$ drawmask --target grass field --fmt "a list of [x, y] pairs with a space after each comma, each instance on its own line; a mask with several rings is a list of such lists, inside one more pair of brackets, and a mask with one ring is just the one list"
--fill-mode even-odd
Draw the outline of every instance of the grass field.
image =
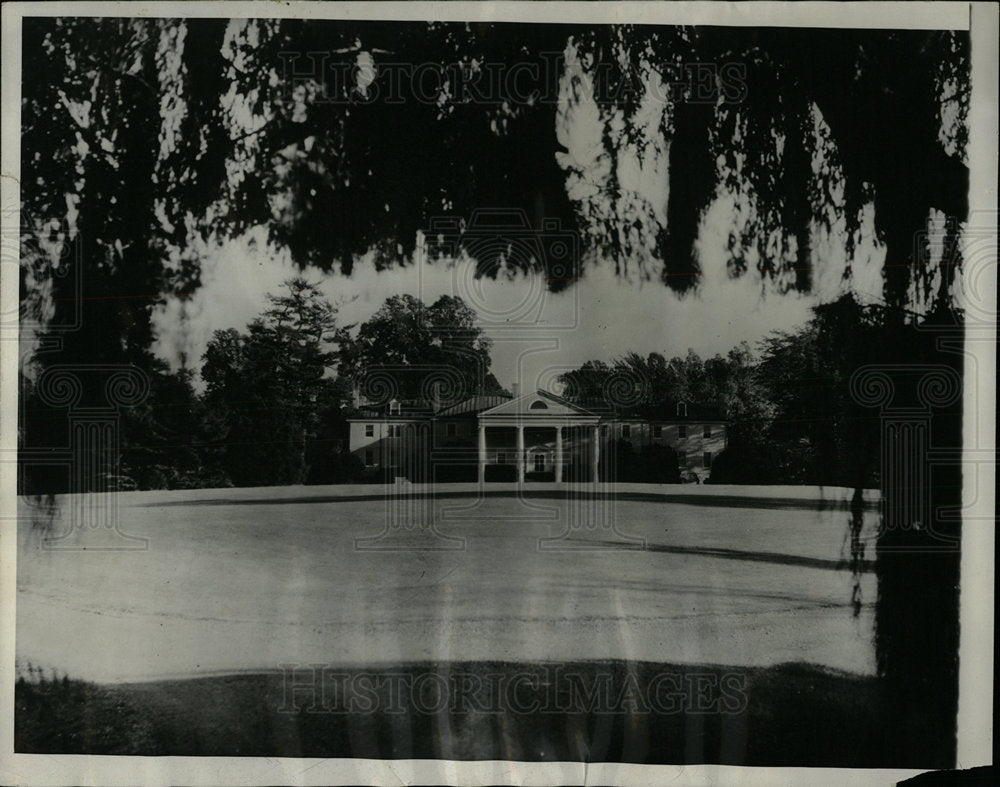
[[[448, 716], [456, 758], [504, 757], [504, 745], [528, 759], [569, 758], [778, 763], [794, 739], [783, 704], [793, 697], [805, 736], [788, 754], [801, 757], [801, 746], [815, 747], [816, 764], [876, 759], [878, 747], [857, 743], [882, 723], [873, 671], [872, 612], [875, 590], [870, 563], [857, 578], [848, 569], [846, 490], [620, 487], [613, 501], [538, 485], [517, 491], [498, 485], [481, 498], [468, 488], [439, 488], [432, 502], [403, 487], [387, 499], [381, 487], [133, 493], [118, 496], [120, 531], [146, 541], [146, 549], [113, 551], [94, 534], [57, 518], [47, 531], [60, 537], [46, 545], [39, 530], [23, 525], [19, 543], [17, 661], [26, 678], [18, 688], [18, 741], [26, 751], [58, 736], [49, 725], [60, 707], [71, 716], [58, 725], [68, 750], [122, 747], [169, 753], [304, 753], [317, 756], [442, 756], [414, 731]], [[352, 708], [335, 712], [278, 711], [275, 697], [288, 686], [288, 669], [313, 664], [348, 675], [426, 674], [520, 674], [529, 698], [550, 680], [529, 674], [545, 665], [575, 665], [590, 680], [607, 678], [618, 697], [621, 681], [651, 680], [658, 674], [734, 674], [743, 709], [698, 711], [697, 687], [680, 706], [623, 709], [559, 705], [539, 728], [535, 713], [515, 713], [517, 731], [492, 708], [451, 708], [406, 720]], [[104, 717], [132, 731], [112, 743], [72, 715], [84, 696], [93, 723]], [[841, 729], [829, 743], [830, 720], [854, 716], [857, 730]], [[367, 744], [350, 736], [366, 723], [377, 725]], [[719, 678], [701, 678], [704, 697], [719, 689]], [[702, 742], [691, 749], [691, 724], [702, 725]], [[365, 746], [400, 754], [358, 754]]]

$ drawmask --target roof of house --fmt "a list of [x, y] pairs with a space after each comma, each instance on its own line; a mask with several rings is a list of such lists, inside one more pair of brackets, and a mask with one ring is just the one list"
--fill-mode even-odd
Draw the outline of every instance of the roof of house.
[[[726, 417], [721, 407], [714, 404], [705, 404], [692, 402], [682, 403], [666, 400], [652, 404], [613, 403], [605, 399], [569, 400], [546, 391], [539, 390], [516, 398], [521, 399], [540, 395], [549, 400], [573, 409], [581, 409], [605, 419], [641, 421], [686, 422], [725, 421]], [[425, 419], [477, 414], [514, 401], [515, 397], [507, 394], [490, 394], [473, 396], [435, 412], [431, 403], [422, 399], [400, 401], [398, 411], [391, 413], [389, 401], [373, 405], [364, 405], [351, 409], [346, 420], [374, 419], [401, 420]], [[686, 404], [686, 410], [678, 414], [678, 404]]]
[[443, 409], [436, 414], [439, 417], [455, 416], [459, 415], [477, 413], [499, 405], [510, 400], [512, 397], [505, 394], [492, 394], [488, 395], [480, 395], [471, 397], [463, 401]]
[[574, 417], [590, 420], [597, 418], [597, 414], [575, 403], [542, 389], [538, 389], [505, 401], [483, 413], [482, 417], [490, 421], [508, 419], [512, 417], [527, 419], [529, 421], [540, 418], [544, 419]]
[[366, 418], [371, 419], [394, 419], [398, 418], [405, 419], [424, 418], [429, 417], [434, 413], [429, 403], [421, 399], [401, 400], [397, 402], [398, 406], [398, 412], [391, 412], [391, 402], [387, 401], [371, 404], [360, 405], [351, 409], [347, 416], [347, 420]]
[[[619, 420], [679, 422], [706, 421], [726, 421], [724, 411], [718, 405], [665, 400], [657, 403], [613, 403], [603, 399], [597, 400], [581, 400], [576, 404], [604, 417]], [[687, 405], [682, 411], [678, 411], [678, 404]]]
[[423, 399], [403, 400], [398, 402], [399, 407], [397, 412], [391, 412], [389, 401], [373, 404], [366, 404], [352, 408], [348, 414], [347, 420], [372, 419], [401, 419], [430, 418], [436, 416], [453, 416], [477, 413], [491, 408], [510, 400], [512, 396], [504, 394], [491, 394], [470, 397], [435, 412], [431, 402]]

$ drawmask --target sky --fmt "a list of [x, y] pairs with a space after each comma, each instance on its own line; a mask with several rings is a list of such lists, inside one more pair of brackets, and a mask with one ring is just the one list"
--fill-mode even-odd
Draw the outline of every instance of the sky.
[[[507, 279], [475, 278], [475, 261], [468, 259], [428, 261], [420, 255], [408, 264], [378, 273], [373, 264], [357, 263], [351, 276], [306, 269], [304, 276], [317, 284], [337, 309], [340, 325], [357, 324], [369, 318], [390, 295], [409, 293], [429, 304], [445, 294], [459, 296], [478, 313], [480, 327], [493, 341], [493, 372], [504, 387], [556, 389], [555, 377], [591, 359], [612, 361], [630, 351], [684, 356], [690, 348], [703, 357], [725, 352], [743, 340], [753, 344], [775, 330], [792, 330], [809, 319], [811, 306], [840, 292], [841, 267], [830, 265], [823, 274], [834, 282], [824, 288], [822, 275], [812, 295], [770, 293], [754, 274], [730, 279], [726, 270], [726, 242], [734, 213], [732, 205], [718, 199], [706, 213], [697, 246], [703, 271], [702, 284], [693, 295], [680, 296], [658, 281], [616, 277], [608, 265], [586, 264], [582, 278], [560, 293], [549, 292], [541, 275], [517, 275]], [[264, 228], [204, 251], [201, 286], [191, 298], [170, 298], [153, 317], [158, 339], [153, 350], [177, 369], [185, 355], [189, 366], [196, 368], [214, 331], [229, 328], [242, 329], [268, 307], [266, 294], [279, 292], [284, 281], [299, 274], [289, 255], [268, 247]], [[864, 273], [879, 278], [881, 261], [875, 248], [864, 266], [854, 262], [854, 288], [864, 282]]]
[[[782, 294], [764, 284], [755, 273], [732, 279], [727, 269], [729, 238], [753, 209], [745, 200], [720, 191], [704, 213], [695, 249], [702, 272], [696, 291], [681, 298], [655, 276], [663, 262], [655, 258], [656, 238], [665, 226], [670, 198], [668, 170], [669, 143], [661, 135], [661, 115], [670, 109], [654, 97], [664, 95], [662, 87], [648, 82], [649, 93], [629, 119], [594, 102], [592, 87], [570, 41], [553, 132], [563, 150], [555, 155], [566, 176], [567, 195], [576, 204], [583, 228], [613, 223], [630, 235], [636, 258], [627, 261], [628, 276], [616, 277], [611, 263], [584, 260], [583, 277], [559, 294], [548, 292], [542, 277], [535, 274], [502, 276], [495, 280], [474, 278], [475, 260], [464, 258], [429, 262], [422, 256], [419, 235], [416, 256], [380, 273], [365, 259], [355, 264], [351, 276], [308, 269], [303, 272], [339, 309], [339, 324], [357, 324], [369, 318], [389, 296], [409, 293], [429, 304], [444, 294], [459, 296], [478, 313], [481, 329], [493, 340], [493, 372], [504, 387], [557, 389], [556, 377], [588, 360], [612, 361], [630, 352], [684, 356], [690, 348], [703, 357], [724, 353], [744, 340], [754, 345], [775, 330], [793, 330], [809, 319], [811, 307], [853, 289], [862, 301], [880, 298], [883, 251], [874, 240], [873, 211], [862, 218], [862, 233], [848, 279], [844, 221], [834, 222], [830, 230], [813, 227], [814, 282], [811, 294]], [[183, 361], [196, 370], [214, 330], [244, 327], [267, 307], [266, 294], [279, 292], [282, 282], [300, 273], [286, 251], [268, 246], [265, 229], [261, 226], [241, 238], [201, 246], [202, 286], [191, 298], [170, 300], [153, 315], [157, 339], [154, 351], [178, 369]], [[626, 125], [641, 132], [639, 143], [621, 134]], [[603, 140], [610, 136], [617, 148], [612, 158], [605, 149]], [[240, 122], [252, 128], [256, 121], [246, 116]]]

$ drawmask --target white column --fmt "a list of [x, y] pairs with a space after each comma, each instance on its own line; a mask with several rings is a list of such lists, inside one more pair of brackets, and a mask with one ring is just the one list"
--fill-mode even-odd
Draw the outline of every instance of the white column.
[[517, 460], [517, 479], [519, 483], [523, 483], [525, 479], [524, 454], [524, 429], [523, 425], [517, 425], [517, 432], [516, 456]]
[[594, 483], [599, 482], [600, 437], [600, 427], [595, 425], [592, 429], [592, 478]]
[[556, 426], [555, 457], [555, 483], [562, 483], [563, 463], [562, 426]]
[[480, 421], [478, 435], [478, 482], [482, 485], [485, 481], [486, 455], [486, 426]]

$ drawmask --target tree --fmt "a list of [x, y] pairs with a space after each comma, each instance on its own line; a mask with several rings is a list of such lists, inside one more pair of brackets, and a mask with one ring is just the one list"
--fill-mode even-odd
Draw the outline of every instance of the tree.
[[[808, 324], [796, 333], [776, 333], [764, 341], [759, 376], [766, 387], [775, 412], [767, 439], [784, 457], [778, 474], [790, 482], [868, 488], [878, 486], [878, 419], [853, 400], [850, 391], [850, 378], [855, 371], [865, 365], [890, 362], [899, 348], [886, 349], [883, 308], [860, 305], [849, 295], [835, 302], [819, 306]], [[915, 347], [918, 337], [914, 334], [910, 345]]]
[[[947, 301], [956, 260], [931, 265], [911, 239], [925, 230], [931, 208], [958, 219], [965, 217], [968, 170], [964, 160], [968, 98], [968, 35], [954, 32], [765, 29], [749, 35], [741, 28], [671, 28], [642, 26], [397, 24], [287, 20], [185, 21], [41, 20], [32, 29], [31, 50], [46, 78], [26, 92], [27, 160], [42, 168], [51, 161], [63, 171], [45, 174], [36, 213], [46, 219], [66, 215], [62, 189], [79, 160], [103, 166], [107, 147], [124, 152], [111, 124], [151, 117], [164, 128], [127, 126], [139, 159], [111, 169], [135, 180], [128, 209], [146, 213], [133, 227], [186, 232], [185, 209], [200, 217], [210, 208], [208, 227], [234, 233], [265, 223], [275, 243], [291, 250], [297, 262], [350, 273], [356, 258], [375, 250], [377, 266], [408, 258], [420, 231], [442, 214], [465, 216], [483, 204], [519, 208], [543, 238], [542, 217], [579, 229], [586, 248], [625, 273], [634, 259], [662, 269], [644, 271], [683, 292], [699, 286], [702, 274], [695, 244], [704, 211], [720, 193], [743, 198], [750, 208], [731, 238], [733, 276], [756, 270], [781, 288], [810, 289], [816, 264], [810, 226], [847, 221], [849, 247], [857, 238], [861, 208], [871, 203], [887, 250], [886, 297], [895, 306], [917, 299], [913, 284], [935, 303]], [[566, 125], [587, 105], [596, 111], [600, 179], [583, 195], [567, 196], [584, 165], [566, 150]], [[631, 154], [666, 157], [670, 191], [685, 198], [649, 205], [621, 184], [618, 165]], [[553, 271], [545, 254], [517, 256], [516, 265], [545, 269], [553, 289], [568, 286], [580, 269]], [[542, 66], [520, 71], [517, 83], [493, 84], [483, 64], [527, 62]], [[476, 245], [481, 272], [497, 275], [509, 244]], [[101, 102], [89, 105], [101, 135], [78, 148], [75, 135], [94, 133], [94, 121], [73, 119], [96, 83]], [[425, 63], [423, 82], [392, 66], [402, 63]], [[172, 186], [169, 204], [157, 206], [151, 185]], [[708, 85], [698, 73], [661, 64], [698, 63], [709, 70]], [[136, 105], [164, 95], [179, 112]], [[289, 58], [292, 52], [325, 52], [326, 58]], [[42, 132], [54, 110], [58, 135]], [[396, 144], [399, 127], [407, 128], [408, 145]], [[478, 240], [459, 231], [459, 246]], [[163, 134], [167, 142], [158, 150], [149, 143]], [[64, 84], [80, 94], [63, 101]]]
[[[113, 449], [75, 445], [73, 450], [92, 453], [87, 466], [119, 467], [119, 478], [78, 476], [72, 487], [43, 468], [25, 468], [40, 490], [52, 492], [114, 490], [118, 484], [167, 485], [193, 470], [190, 444], [195, 434], [179, 435], [175, 429], [191, 426], [176, 417], [193, 406], [185, 375], [176, 376], [152, 354], [151, 314], [167, 293], [186, 295], [198, 284], [197, 265], [184, 250], [189, 232], [207, 204], [203, 165], [194, 155], [205, 139], [222, 129], [213, 122], [216, 81], [203, 74], [193, 75], [200, 52], [218, 48], [224, 27], [217, 21], [190, 27], [172, 20], [55, 17], [24, 19], [21, 157], [27, 176], [21, 181], [21, 338], [34, 352], [22, 353], [24, 373], [35, 382], [48, 370], [69, 374], [79, 387], [78, 408], [108, 408], [107, 386], [114, 375], [125, 370], [150, 390], [145, 402], [119, 409], [119, 426]], [[63, 448], [68, 430], [67, 409], [40, 398], [33, 382], [22, 400], [22, 448]]]
[[360, 387], [364, 397], [386, 404], [390, 399], [431, 401], [436, 398], [441, 405], [453, 404], [473, 395], [504, 392], [491, 372], [490, 341], [478, 326], [476, 313], [459, 297], [444, 295], [428, 307], [412, 295], [391, 296], [371, 318], [361, 325], [354, 340], [346, 340], [341, 355], [341, 372]]
[[562, 373], [558, 379], [563, 389], [563, 395], [568, 399], [581, 404], [600, 401], [603, 395], [607, 380], [612, 370], [605, 362], [598, 360], [589, 360], [577, 369]]
[[330, 411], [339, 409], [342, 394], [331, 374], [338, 356], [333, 347], [337, 339], [336, 309], [326, 301], [316, 286], [300, 278], [285, 282], [287, 294], [267, 296], [272, 306], [249, 325], [246, 334], [232, 329], [215, 332], [203, 358], [202, 376], [206, 384], [205, 400], [213, 410], [214, 430], [223, 449], [224, 465], [237, 485], [269, 485], [303, 483], [310, 477], [307, 456], [311, 444], [317, 440], [333, 453], [332, 435], [320, 428], [330, 429]]
[[[620, 26], [403, 24], [247, 20], [229, 26], [223, 59], [235, 63], [235, 94], [247, 97], [254, 118], [230, 129], [238, 144], [220, 153], [242, 172], [234, 188], [227, 188], [220, 215], [234, 232], [263, 222], [299, 262], [350, 272], [357, 257], [374, 250], [377, 266], [411, 256], [417, 233], [442, 214], [468, 216], [472, 208], [494, 205], [520, 209], [543, 239], [543, 217], [579, 229], [585, 250], [621, 271], [659, 277], [678, 292], [699, 288], [703, 273], [695, 245], [704, 211], [722, 193], [745, 202], [745, 220], [733, 227], [729, 268], [734, 276], [756, 271], [780, 290], [810, 290], [814, 277], [813, 227], [846, 222], [848, 247], [854, 247], [864, 205], [874, 203], [879, 234], [887, 245], [886, 298], [897, 306], [911, 300], [911, 284], [922, 290], [921, 302], [946, 302], [953, 277], [952, 260], [929, 266], [911, 239], [924, 230], [931, 207], [961, 220], [967, 211], [964, 119], [968, 104], [968, 35], [953, 32], [763, 29]], [[626, 156], [664, 157], [670, 193], [685, 196], [657, 206], [619, 179]], [[580, 161], [569, 148], [568, 125], [583, 112], [599, 122], [592, 160]], [[516, 264], [546, 270], [553, 290], [567, 286], [580, 271], [580, 260], [562, 261], [527, 255]], [[457, 242], [474, 251], [482, 273], [497, 275], [505, 244], [474, 245], [478, 238], [461, 230]], [[527, 63], [540, 67], [522, 70], [516, 83], [490, 82], [486, 64]], [[411, 79], [400, 63], [423, 63], [422, 79]], [[289, 52], [324, 52], [324, 59], [288, 59]], [[399, 127], [406, 127], [409, 146], [395, 145]], [[945, 103], [953, 122], [940, 122]], [[423, 184], [418, 194], [402, 179]]]
[[695, 388], [702, 387], [702, 360], [691, 351], [686, 359], [674, 358], [669, 361], [660, 353], [652, 353], [645, 357], [631, 351], [609, 364], [599, 360], [587, 361], [577, 369], [561, 374], [559, 379], [564, 388], [564, 396], [580, 403], [592, 402], [626, 408], [647, 407], [689, 400], [695, 395]]
[[645, 409], [671, 407], [680, 402], [699, 402], [716, 405], [729, 419], [758, 429], [766, 426], [769, 416], [766, 392], [758, 380], [756, 360], [748, 344], [743, 343], [730, 351], [726, 357], [718, 355], [704, 361], [691, 349], [684, 358], [675, 357], [667, 361], [664, 355], [654, 352], [645, 357], [631, 351], [609, 364], [599, 360], [586, 361], [579, 368], [562, 373], [559, 379], [567, 398], [580, 403], [593, 402], [625, 409]]

